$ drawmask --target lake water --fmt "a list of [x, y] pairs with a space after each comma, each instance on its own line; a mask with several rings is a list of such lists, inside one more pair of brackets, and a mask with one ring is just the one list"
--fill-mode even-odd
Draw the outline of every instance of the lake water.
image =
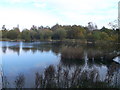
[[120, 85], [120, 64], [113, 61], [113, 57], [114, 58], [118, 55], [120, 55], [120, 52], [117, 46], [111, 45], [101, 46], [103, 45], [98, 46], [88, 45], [84, 45], [68, 44], [59, 42], [50, 43], [52, 42], [16, 42], [0, 41], [0, 57], [2, 57], [0, 62], [2, 75], [4, 76], [3, 80], [4, 84], [7, 80], [7, 82], [10, 82], [5, 85], [2, 86], [5, 87], [11, 88], [15, 87], [14, 85], [16, 76], [20, 75], [18, 74], [23, 74], [25, 77], [25, 87], [30, 88], [31, 86], [31, 88], [35, 86], [34, 81], [35, 83], [35, 73], [38, 72], [43, 73], [45, 68], [46, 68], [50, 65], [54, 65], [55, 67], [59, 65], [60, 65], [65, 68], [69, 67], [73, 68], [76, 66], [82, 67], [81, 68], [81, 72], [85, 71], [89, 71], [88, 72], [92, 70], [96, 71], [99, 75], [99, 79], [100, 81], [104, 81], [110, 77], [112, 77], [112, 82], [109, 83], [112, 85], [116, 85], [114, 86], [119, 87]]

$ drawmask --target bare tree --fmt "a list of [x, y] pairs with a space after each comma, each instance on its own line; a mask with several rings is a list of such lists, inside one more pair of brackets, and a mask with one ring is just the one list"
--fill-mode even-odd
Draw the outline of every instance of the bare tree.
[[88, 22], [88, 28], [90, 31], [95, 30], [97, 29], [97, 25], [92, 22]]
[[2, 30], [6, 30], [5, 25], [3, 25], [2, 28]]
[[119, 20], [115, 20], [111, 22], [110, 21], [108, 25], [114, 30], [118, 29], [118, 24]]

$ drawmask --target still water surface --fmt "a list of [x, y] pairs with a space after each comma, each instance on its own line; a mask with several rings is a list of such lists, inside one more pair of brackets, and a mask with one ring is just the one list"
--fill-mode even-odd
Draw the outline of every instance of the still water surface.
[[18, 74], [24, 74], [25, 78], [25, 87], [34, 87], [35, 73], [38, 72], [43, 73], [44, 69], [50, 65], [54, 65], [55, 67], [60, 64], [65, 68], [68, 67], [74, 68], [76, 66], [80, 66], [81, 68], [81, 72], [85, 71], [89, 71], [94, 70], [99, 73], [99, 80], [101, 81], [105, 81], [106, 79], [107, 78], [112, 76], [112, 80], [111, 84], [116, 84], [116, 86], [120, 86], [120, 64], [113, 61], [112, 59], [115, 57], [116, 57], [119, 52], [120, 51], [116, 48], [112, 48], [106, 47], [104, 48], [101, 46], [94, 47], [94, 46], [78, 45], [68, 45], [59, 43], [43, 42], [15, 42], [1, 41], [0, 44], [0, 52], [2, 56], [1, 64], [3, 76], [4, 76], [8, 79], [6, 80], [10, 83], [6, 86], [9, 87], [15, 87], [14, 84], [15, 79]]

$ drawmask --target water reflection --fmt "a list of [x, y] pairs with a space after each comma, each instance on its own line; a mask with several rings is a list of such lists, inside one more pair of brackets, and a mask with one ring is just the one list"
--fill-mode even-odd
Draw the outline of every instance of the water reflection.
[[[78, 66], [67, 67], [63, 66], [60, 64], [58, 65], [56, 66], [58, 67], [56, 67], [52, 65], [51, 65], [46, 68], [45, 69], [43, 73], [39, 72], [34, 73], [35, 75], [33, 82], [32, 80], [33, 84], [33, 87], [31, 88], [120, 88], [120, 83], [119, 79], [120, 73], [115, 74], [115, 76], [110, 74], [108, 68], [106, 76], [104, 76], [104, 80], [101, 80], [101, 76], [98, 69], [96, 68], [91, 69], [87, 68], [89, 69], [84, 69]], [[24, 74], [20, 74], [14, 78], [14, 82], [13, 84], [15, 88], [23, 88], [25, 87], [26, 77], [25, 79]], [[10, 83], [6, 80], [6, 83], [5, 81], [4, 83], [4, 87], [8, 85], [5, 85], [6, 84]], [[6, 88], [8, 88], [7, 86]]]
[[[23, 86], [26, 87], [38, 87], [34, 85], [36, 81], [37, 84], [35, 77], [39, 77], [39, 75], [34, 73], [39, 72], [40, 75], [43, 74], [45, 69], [50, 65], [54, 65], [56, 71], [56, 66], [60, 64], [61, 67], [63, 72], [65, 70], [64, 74], [67, 75], [64, 79], [62, 75], [60, 78], [59, 76], [60, 80], [68, 79], [72, 79], [69, 75], [73, 75], [72, 77], [78, 77], [78, 76], [74, 74], [71, 73], [76, 72], [77, 73], [76, 69], [77, 67], [79, 71], [80, 69], [79, 75], [83, 78], [76, 79], [68, 83], [74, 83], [71, 85], [75, 86], [73, 84], [77, 85], [80, 80], [84, 83], [84, 85], [82, 86], [80, 84], [79, 87], [83, 87], [87, 84], [83, 82], [85, 79], [92, 80], [92, 82], [97, 81], [100, 83], [105, 82], [104, 84], [110, 83], [112, 87], [113, 86], [120, 87], [120, 65], [114, 62], [113, 59], [114, 57], [119, 56], [120, 49], [118, 48], [114, 45], [110, 45], [102, 46], [103, 45], [98, 46], [78, 45], [70, 45], [59, 42], [60, 43], [36, 42], [27, 43], [23, 42], [0, 42], [1, 43], [2, 43], [1, 49], [3, 58], [2, 57], [3, 63], [3, 69], [5, 78], [4, 81], [9, 81], [9, 85], [5, 87], [23, 87], [16, 84], [14, 79], [17, 78], [16, 83], [20, 81], [18, 77], [16, 78], [17, 74], [19, 77], [19, 73], [23, 73], [25, 81], [23, 79], [25, 85]], [[64, 82], [60, 81], [66, 85], [62, 87], [71, 87], [66, 83], [68, 82]], [[59, 82], [58, 86], [62, 86]], [[42, 79], [44, 79], [41, 75]], [[79, 80], [79, 81], [75, 81], [78, 80]]]
[[12, 43], [10, 42], [11, 43], [8, 42], [7, 44], [3, 44], [2, 49], [3, 53], [6, 53], [6, 50], [9, 49], [11, 51], [15, 52], [19, 55], [20, 54], [20, 50], [24, 51], [25, 52], [33, 51], [31, 52], [35, 53], [37, 51], [43, 52], [43, 51], [47, 52], [51, 51], [57, 55], [59, 54], [61, 47], [61, 45], [57, 45], [56, 43], [38, 43], [28, 44], [30, 43], [26, 44], [28, 43], [22, 43], [22, 42], [15, 44], [9, 45], [7, 45]]
[[6, 53], [7, 47], [2, 47], [3, 54], [4, 53]]
[[107, 82], [111, 82], [112, 81], [111, 85], [115, 86], [120, 88], [119, 85], [120, 87], [120, 65], [115, 63], [114, 61], [108, 68], [107, 77]]

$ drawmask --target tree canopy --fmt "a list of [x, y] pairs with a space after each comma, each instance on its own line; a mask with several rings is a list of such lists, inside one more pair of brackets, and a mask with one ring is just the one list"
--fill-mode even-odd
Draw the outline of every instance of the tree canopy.
[[[119, 38], [118, 31], [116, 30], [114, 30], [103, 27], [101, 29], [97, 29], [97, 26], [90, 23], [89, 22], [88, 27], [84, 27], [79, 25], [62, 25], [64, 26], [57, 24], [50, 28], [49, 26], [43, 27], [45, 26], [36, 27], [38, 26], [33, 25], [30, 30], [26, 29], [25, 29], [20, 32], [19, 28], [14, 28], [10, 30], [9, 30], [5, 28], [5, 25], [2, 26], [2, 30], [0, 30], [0, 34], [2, 31], [2, 35], [1, 33], [0, 38], [7, 38], [13, 40], [21, 39], [26, 41], [43, 40], [58, 40], [71, 39], [75, 39], [95, 41], [99, 40], [110, 41], [118, 41], [118, 36]], [[91, 26], [92, 30], [89, 30]]]

